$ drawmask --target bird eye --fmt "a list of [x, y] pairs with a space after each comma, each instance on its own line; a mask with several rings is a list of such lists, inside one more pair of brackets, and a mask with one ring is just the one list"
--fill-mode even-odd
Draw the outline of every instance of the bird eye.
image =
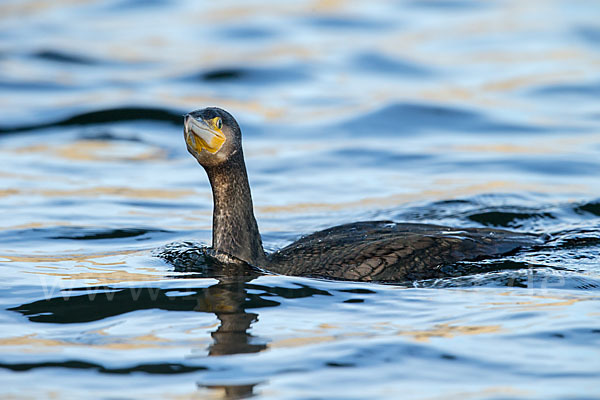
[[222, 129], [222, 119], [219, 117], [217, 117], [215, 123], [215, 125], [219, 130]]

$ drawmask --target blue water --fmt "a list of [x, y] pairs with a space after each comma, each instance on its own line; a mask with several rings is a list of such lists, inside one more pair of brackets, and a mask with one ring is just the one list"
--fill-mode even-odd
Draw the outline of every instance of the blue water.
[[[297, 2], [95, 1], [4, 1], [0, 4], [0, 350], [0, 398], [105, 399], [190, 398], [341, 399], [388, 398], [600, 399], [600, 32], [598, 2], [584, 0]], [[381, 219], [471, 227], [487, 226], [540, 234], [545, 244], [502, 258], [452, 266], [468, 273], [450, 278], [390, 285], [341, 282], [273, 275], [229, 276], [203, 263], [184, 271], [158, 256], [170, 250], [210, 245], [212, 200], [207, 178], [183, 144], [181, 114], [213, 104], [231, 111], [241, 124], [256, 213], [266, 249], [272, 251], [314, 231], [347, 222]]]

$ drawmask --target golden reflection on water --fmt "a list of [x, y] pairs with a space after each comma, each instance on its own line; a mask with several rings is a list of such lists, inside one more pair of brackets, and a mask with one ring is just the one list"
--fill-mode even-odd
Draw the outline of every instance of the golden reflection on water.
[[[0, 231], [5, 230], [12, 230], [33, 229], [46, 227], [53, 226], [51, 227], [60, 226], [67, 226], [71, 225], [70, 223], [66, 222], [62, 222], [58, 224], [46, 224], [35, 222], [31, 222], [33, 223], [27, 223], [10, 226], [2, 227], [0, 227]], [[0, 196], [1, 198], [1, 193]]]
[[[560, 296], [556, 295], [540, 294], [525, 295], [536, 300], [514, 300], [503, 302], [492, 302], [486, 303], [496, 309], [498, 308], [516, 311], [533, 310], [541, 308], [560, 307], [564, 307], [571, 306], [577, 303], [587, 301], [596, 301], [600, 300], [600, 296], [594, 295], [578, 295], [576, 298], [571, 295]], [[510, 292], [499, 293], [499, 294], [508, 297], [515, 298], [515, 294]]]
[[406, 193], [380, 197], [367, 197], [354, 201], [330, 203], [294, 203], [277, 206], [267, 206], [261, 205], [255, 206], [259, 213], [282, 213], [316, 211], [338, 211], [357, 208], [378, 208], [396, 206], [406, 203], [427, 200], [427, 201], [444, 200], [466, 197], [486, 193], [504, 193], [527, 192], [547, 193], [551, 194], [558, 193], [584, 192], [592, 189], [582, 184], [559, 185], [528, 183], [523, 183], [512, 181], [492, 181], [470, 184], [457, 180], [439, 179], [431, 186], [438, 189], [423, 189], [414, 193]]
[[[153, 333], [137, 336], [124, 338], [116, 336], [112, 339], [105, 332], [104, 336], [107, 343], [97, 343], [81, 342], [43, 338], [36, 334], [31, 334], [19, 336], [0, 338], [0, 346], [13, 347], [20, 347], [18, 351], [36, 353], [42, 351], [52, 351], [54, 347], [73, 347], [100, 348], [110, 350], [126, 350], [153, 349], [169, 347], [178, 347], [182, 345], [181, 341], [176, 341], [166, 338], [157, 336]], [[209, 342], [208, 338], [196, 337], [191, 337], [186, 339], [186, 343], [191, 346], [200, 346]]]
[[[287, 338], [274, 341], [267, 344], [267, 348], [282, 348], [301, 347], [316, 344], [327, 342], [332, 342], [340, 339], [343, 337], [349, 337], [346, 335], [339, 336], [313, 336], [301, 337]], [[356, 334], [350, 336], [364, 336]]]
[[[162, 271], [156, 270], [157, 274], [146, 274], [121, 270], [98, 270], [97, 268], [96, 272], [83, 272], [79, 273], [75, 272], [63, 273], [37, 272], [31, 272], [27, 271], [24, 273], [31, 273], [35, 275], [40, 275], [58, 277], [64, 280], [76, 280], [84, 282], [84, 284], [92, 286], [99, 285], [106, 285], [129, 282], [155, 281], [167, 278]], [[85, 267], [80, 265], [76, 265], [72, 268]], [[123, 268], [126, 268], [126, 264], [122, 264]], [[37, 268], [43, 267], [42, 265]]]
[[166, 159], [166, 151], [163, 149], [146, 145], [141, 150], [135, 146], [128, 144], [96, 140], [77, 140], [72, 142], [60, 144], [40, 144], [21, 147], [14, 150], [14, 152], [23, 154], [40, 153], [57, 156], [64, 159], [78, 161], [84, 160], [87, 161], [153, 161]]
[[[165, 270], [146, 266], [133, 268], [128, 263], [128, 259], [133, 256], [148, 256], [148, 250], [126, 250], [108, 253], [54, 255], [22, 255], [0, 254], [0, 261], [4, 263], [17, 263], [29, 265], [31, 269], [22, 272], [26, 274], [30, 274], [40, 277], [54, 277], [64, 281], [74, 280], [83, 285], [108, 285], [129, 282], [157, 281], [168, 278]], [[98, 259], [118, 257], [116, 261], [100, 261]], [[85, 272], [80, 271], [85, 268]]]
[[446, 324], [435, 324], [432, 328], [424, 330], [415, 330], [399, 331], [398, 335], [411, 337], [415, 340], [421, 342], [425, 342], [434, 337], [445, 338], [453, 338], [457, 336], [486, 334], [493, 333], [497, 333], [501, 331], [501, 325], [477, 326], [461, 326]]
[[219, 104], [221, 108], [232, 110], [242, 110], [248, 113], [261, 115], [264, 118], [268, 120], [276, 119], [284, 115], [284, 108], [275, 106], [265, 105], [255, 100], [248, 100], [244, 101], [233, 99], [224, 99], [217, 97], [206, 96], [199, 94], [189, 95], [181, 95], [170, 93], [165, 93], [170, 104], [176, 104], [182, 100], [187, 104], [193, 104], [197, 106], [204, 104]]
[[529, 154], [541, 154], [558, 153], [557, 149], [553, 149], [542, 144], [540, 145], [533, 145], [529, 146], [504, 143], [499, 143], [495, 144], [467, 145], [461, 145], [453, 146], [454, 149], [466, 152], [479, 153], [499, 153], [514, 154], [518, 153]]
[[[425, 342], [435, 337], [440, 338], [453, 338], [458, 336], [488, 334], [497, 333], [501, 331], [501, 325], [478, 326], [441, 324], [437, 324], [430, 328], [419, 330], [396, 330], [396, 335], [409, 337], [418, 342]], [[327, 342], [337, 341], [355, 337], [369, 337], [374, 336], [373, 331], [365, 332], [341, 333], [334, 335], [301, 336], [297, 337], [280, 339], [269, 343], [268, 348], [279, 348], [300, 347]]]
[[528, 87], [534, 87], [539, 85], [550, 84], [567, 80], [580, 80], [586, 77], [585, 72], [571, 71], [563, 71], [557, 72], [541, 73], [508, 78], [504, 78], [500, 80], [492, 80], [483, 84], [477, 91], [500, 91], [500, 92], [520, 89], [524, 89]]
[[15, 189], [0, 189], [0, 197], [5, 197], [17, 195], [20, 193], [19, 190]]
[[74, 189], [12, 189], [3, 194], [0, 190], [0, 197], [17, 196], [15, 195], [29, 196], [40, 195], [46, 197], [96, 197], [104, 195], [138, 199], [174, 199], [195, 196], [196, 192], [192, 190], [182, 189], [163, 189], [153, 188], [143, 189], [128, 187], [119, 187], [103, 186], [97, 187]]
[[0, 257], [6, 262], [24, 262], [28, 263], [47, 262], [62, 262], [66, 261], [87, 262], [91, 264], [101, 266], [120, 265], [122, 262], [101, 262], [95, 261], [95, 259], [125, 255], [144, 254], [148, 251], [132, 250], [123, 250], [114, 252], [106, 253], [82, 254], [77, 253], [73, 254], [59, 255], [20, 255], [0, 254]]
[[[384, 331], [388, 331], [392, 330], [396, 335], [409, 337], [418, 342], [425, 342], [435, 337], [448, 339], [460, 336], [471, 335], [492, 334], [501, 332], [503, 328], [499, 325], [462, 325], [444, 323], [433, 325], [431, 328], [416, 330], [396, 328], [393, 324], [386, 324]], [[325, 324], [321, 324], [318, 329], [313, 331], [316, 335], [294, 337], [281, 339], [273, 341], [268, 344], [268, 348], [278, 348], [299, 347], [327, 342], [331, 342], [356, 337], [366, 337], [377, 336], [377, 332], [382, 328], [379, 326], [372, 326], [367, 330], [363, 332], [352, 332], [352, 329], [347, 330], [342, 327], [332, 326], [325, 326]], [[324, 335], [318, 333], [328, 330], [336, 330], [341, 333]], [[353, 333], [343, 333], [349, 331]]]
[[535, 392], [521, 389], [517, 389], [509, 386], [493, 386], [478, 390], [451, 392], [447, 392], [442, 396], [424, 397], [423, 400], [451, 400], [455, 399], [459, 400], [470, 399], [495, 398], [521, 398], [534, 397]]
[[95, 197], [99, 195], [108, 195], [122, 197], [142, 199], [173, 199], [191, 196], [195, 194], [194, 190], [179, 189], [181, 190], [169, 189], [158, 189], [154, 188], [146, 189], [139, 189], [128, 187], [95, 187], [91, 188], [72, 190], [41, 190], [38, 192], [44, 196], [54, 197], [75, 196]]

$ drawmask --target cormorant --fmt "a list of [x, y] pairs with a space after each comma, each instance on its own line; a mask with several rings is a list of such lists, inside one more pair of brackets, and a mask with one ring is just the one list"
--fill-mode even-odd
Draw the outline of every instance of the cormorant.
[[211, 255], [218, 260], [228, 263], [243, 262], [278, 274], [362, 281], [404, 281], [448, 276], [444, 267], [460, 261], [474, 260], [505, 255], [535, 242], [536, 236], [495, 229], [481, 228], [453, 228], [434, 225], [399, 223], [388, 221], [359, 222], [342, 225], [314, 233], [270, 254], [264, 252], [254, 212], [242, 147], [242, 137], [240, 127], [232, 115], [220, 108], [210, 107], [191, 112], [184, 117], [184, 135], [188, 150], [206, 171], [212, 188], [214, 205]]

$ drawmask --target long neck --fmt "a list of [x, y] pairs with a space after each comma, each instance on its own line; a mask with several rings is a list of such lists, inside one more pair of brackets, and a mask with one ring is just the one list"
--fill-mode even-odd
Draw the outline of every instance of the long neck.
[[205, 167], [212, 188], [214, 205], [213, 216], [212, 246], [215, 250], [224, 252], [256, 266], [260, 266], [265, 260], [265, 256], [258, 227], [254, 216], [252, 198], [242, 151], [241, 150], [224, 163], [214, 167]]

